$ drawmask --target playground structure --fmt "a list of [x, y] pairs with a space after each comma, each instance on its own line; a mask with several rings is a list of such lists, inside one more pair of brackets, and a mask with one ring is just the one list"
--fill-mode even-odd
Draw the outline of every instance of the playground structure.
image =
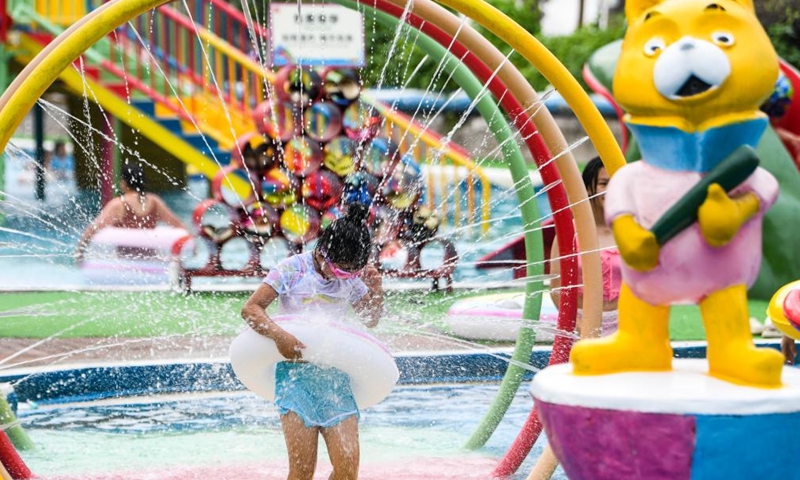
[[[320, 219], [337, 215], [345, 176], [357, 169], [376, 179], [381, 192], [368, 192], [364, 201], [383, 198], [390, 211], [374, 221], [393, 224], [394, 237], [408, 250], [408, 262], [400, 268], [386, 269], [386, 275], [432, 279], [436, 288], [442, 278], [450, 288], [457, 258], [453, 245], [445, 238], [432, 239], [438, 225], [422, 238], [411, 220], [420, 204], [435, 210], [435, 217], [456, 227], [477, 222], [488, 228], [490, 186], [486, 177], [463, 149], [431, 132], [404, 115], [359, 94], [360, 81], [354, 78], [355, 96], [328, 94], [341, 70], [304, 71], [316, 78], [314, 98], [304, 104], [289, 100], [290, 66], [277, 73], [263, 66], [252, 52], [268, 42], [264, 27], [248, 28], [246, 16], [223, 1], [193, 1], [183, 13], [166, 5], [134, 19], [91, 46], [81, 57], [80, 74], [71, 68], [62, 72], [59, 79], [70, 95], [95, 102], [105, 120], [100, 134], [89, 132], [102, 146], [94, 151], [76, 151], [84, 185], [100, 184], [102, 203], [109, 199], [122, 157], [137, 156], [147, 166], [176, 182], [182, 182], [187, 170], [207, 176], [217, 199], [222, 201], [220, 189], [232, 190], [230, 236], [211, 235], [207, 225], [197, 224], [197, 234], [209, 243], [211, 254], [204, 268], [182, 268], [181, 280], [188, 289], [194, 276], [261, 276], [258, 253], [266, 237], [286, 239], [291, 253], [314, 238]], [[23, 66], [65, 28], [109, 2], [64, 2], [10, 3], [7, 7], [7, 27], [15, 26], [9, 38], [9, 54]], [[259, 133], [272, 142], [270, 166], [278, 166], [277, 170], [242, 164], [242, 138]], [[244, 268], [227, 268], [219, 262], [219, 252], [234, 238], [244, 238], [250, 245], [251, 257]], [[419, 253], [430, 240], [443, 244], [446, 253], [440, 268], [424, 269], [419, 265]], [[143, 137], [158, 149], [152, 152], [121, 152], [114, 139], [124, 142], [131, 134]], [[253, 235], [242, 222], [252, 224], [254, 211], [262, 215], [259, 220], [276, 218], [268, 231]], [[398, 191], [412, 185], [419, 193], [401, 201], [389, 197], [406, 195]], [[399, 161], [416, 169], [415, 179], [411, 172], [393, 171]], [[298, 238], [289, 238], [288, 229], [312, 227]], [[288, 190], [280, 201], [263, 187]], [[286, 208], [289, 219], [290, 227], [282, 228], [280, 218]], [[163, 152], [185, 165], [164, 163]], [[100, 165], [87, 164], [93, 155], [101, 158]], [[311, 162], [298, 170], [287, 163]], [[322, 204], [310, 197], [329, 196]], [[220, 123], [220, 113], [225, 112], [226, 121]], [[367, 178], [363, 184], [376, 188]], [[427, 175], [419, 173], [422, 163]]]
[[[542, 167], [542, 178], [549, 187], [547, 195], [555, 213], [555, 227], [564, 257], [560, 260], [563, 274], [562, 285], [576, 285], [575, 235], [586, 254], [583, 259], [583, 282], [585, 287], [583, 337], [589, 337], [599, 324], [600, 300], [593, 295], [600, 280], [596, 241], [588, 203], [573, 160], [565, 148], [563, 137], [559, 136], [546, 112], [539, 111], [532, 118], [525, 113], [538, 102], [536, 96], [504, 58], [457, 18], [431, 3], [419, 1], [404, 16], [400, 2], [377, 3], [376, 7], [393, 15], [424, 31], [442, 45], [453, 44], [452, 51], [461, 57], [475, 79], [485, 82], [523, 135], [534, 158]], [[122, 24], [164, 1], [116, 0], [104, 9], [95, 11], [80, 19], [86, 23], [73, 28], [71, 34], [58, 38], [70, 40], [55, 44], [47, 57], [37, 57], [16, 90], [9, 89], [0, 101], [0, 142], [6, 143], [19, 118], [53, 80], [56, 74], [69, 66], [76, 56], [108, 33], [109, 29]], [[624, 162], [622, 155], [599, 114], [577, 84], [559, 63], [533, 38], [500, 13], [482, 3], [448, 0], [444, 4], [487, 26], [540, 69], [562, 93], [586, 129], [612, 175]], [[542, 242], [538, 235], [538, 217], [530, 207], [533, 196], [526, 169], [517, 157], [509, 157], [510, 171], [520, 186], [517, 190], [525, 223], [525, 245], [530, 260], [542, 254]], [[472, 448], [484, 442], [502, 417], [503, 405], [519, 386], [521, 371], [512, 364], [508, 369], [497, 400], [469, 444]], [[518, 439], [496, 470], [496, 475], [506, 475], [517, 468], [542, 429], [537, 412], [533, 410]], [[536, 261], [527, 264], [528, 292], [523, 310], [526, 318], [533, 318], [539, 307], [534, 293], [541, 288], [542, 265]], [[559, 329], [571, 331], [575, 328], [575, 296], [564, 293], [559, 313]], [[525, 331], [520, 333], [514, 355], [515, 361], [528, 363], [534, 333]], [[550, 363], [565, 362], [570, 348], [570, 340], [558, 338], [554, 345]], [[553, 469], [552, 458], [545, 454], [541, 462], [542, 470]], [[456, 41], [452, 37], [462, 29], [467, 33]], [[539, 136], [531, 135], [538, 126]], [[232, 187], [239, 194], [247, 191]]]
[[[538, 108], [532, 117], [526, 112], [540, 100], [516, 70], [506, 62], [501, 54], [470, 28], [463, 29], [460, 21], [442, 8], [429, 3], [418, 2], [406, 20], [432, 36], [439, 45], [447, 45], [463, 59], [458, 79], [468, 93], [477, 97], [484, 81], [523, 134], [536, 162], [541, 165], [544, 182], [553, 184], [546, 192], [554, 210], [560, 238], [572, 239], [575, 226], [582, 245], [591, 250], [596, 243], [585, 193], [578, 176], [577, 168], [564, 140], [548, 112]], [[107, 36], [116, 25], [122, 25], [163, 2], [140, 2], [117, 0], [93, 11], [48, 45], [46, 53], [35, 58], [2, 99], [3, 114], [10, 116], [0, 126], [0, 141], [7, 142], [22, 117], [58, 75], [77, 85], [80, 76], [69, 67], [76, 57]], [[489, 7], [472, 10], [476, 7], [454, 2], [448, 6], [467, 11], [481, 23], [489, 23], [489, 18], [502, 18], [504, 30], [500, 34], [531, 61], [535, 61], [561, 92], [567, 102], [575, 107], [577, 115], [612, 171], [624, 161], [602, 117], [574, 79], [526, 32], [520, 30], [511, 21]], [[527, 167], [517, 151], [508, 156], [512, 176], [517, 184], [523, 218], [532, 253], [541, 250], [541, 243], [532, 227], [539, 221]], [[522, 378], [522, 369], [511, 365], [497, 401], [472, 444], [479, 446], [491, 433]], [[541, 428], [533, 411], [521, 445], [515, 445], [510, 465], [505, 465], [500, 469], [516, 469]], [[565, 294], [561, 309], [559, 327], [568, 330], [574, 329], [575, 297]], [[574, 243], [563, 244], [565, 285], [576, 283]], [[599, 321], [599, 299], [587, 294], [584, 307], [587, 329]], [[513, 358], [524, 362], [533, 342], [533, 331], [521, 332]], [[590, 253], [584, 260], [585, 285], [599, 280], [599, 260]], [[556, 341], [552, 362], [565, 361], [569, 346], [569, 340]], [[483, 115], [497, 111], [497, 106], [485, 96], [477, 106]], [[168, 134], [154, 122], [136, 118], [137, 127]], [[391, 3], [380, 3], [379, 8], [399, 18], [402, 9]], [[538, 311], [538, 300], [532, 295], [526, 299], [525, 314]], [[125, 102], [109, 100], [107, 111], [117, 107], [122, 115], [129, 111]], [[531, 278], [541, 278], [541, 265], [531, 264], [528, 268]], [[531, 293], [542, 288], [541, 281], [530, 281], [527, 288]], [[504, 124], [493, 133], [497, 136], [509, 134], [508, 124]], [[198, 170], [210, 169], [210, 162], [197, 160]], [[455, 43], [452, 35], [462, 30], [467, 34]], [[561, 152], [552, 163], [550, 151]], [[439, 47], [440, 56], [451, 55]], [[36, 51], [36, 42], [25, 43]], [[87, 78], [93, 89], [100, 87]], [[468, 65], [475, 72], [465, 71], [464, 65]], [[35, 72], [52, 72], [39, 76]], [[541, 135], [535, 135], [537, 126]]]

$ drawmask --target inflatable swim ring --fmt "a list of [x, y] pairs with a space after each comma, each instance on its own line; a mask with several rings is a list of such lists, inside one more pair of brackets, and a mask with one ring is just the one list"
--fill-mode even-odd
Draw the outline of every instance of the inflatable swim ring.
[[282, 213], [280, 217], [279, 223], [282, 234], [290, 243], [306, 243], [316, 238], [320, 230], [321, 224], [320, 214], [308, 205], [297, 204], [286, 208]]
[[[254, 183], [247, 171], [242, 168], [233, 165], [224, 167], [217, 172], [211, 182], [211, 191], [214, 199], [233, 207], [242, 207], [255, 201], [256, 197], [256, 193], [254, 190]], [[242, 197], [231, 188], [231, 181], [228, 177], [237, 177], [249, 186], [246, 197]]]
[[288, 142], [284, 147], [284, 164], [291, 174], [301, 177], [305, 177], [318, 170], [323, 162], [323, 155], [322, 148], [319, 143], [308, 137], [295, 137]]
[[[85, 279], [92, 283], [105, 284], [143, 284], [166, 283], [170, 281], [173, 248], [191, 238], [189, 233], [183, 229], [164, 226], [159, 226], [153, 229], [134, 229], [110, 227], [99, 230], [92, 239], [87, 254], [87, 259], [82, 263], [80, 268]], [[137, 258], [135, 252], [142, 252], [141, 258]], [[131, 256], [125, 256], [126, 250]]]
[[[465, 298], [456, 302], [449, 309], [445, 320], [455, 335], [463, 338], [479, 340], [515, 341], [523, 321], [523, 305], [525, 297], [525, 292], [505, 292]], [[548, 295], [543, 295], [539, 321], [544, 328], [536, 329], [536, 341], [553, 341], [556, 330], [558, 311]]]
[[[305, 360], [320, 366], [338, 368], [350, 376], [353, 393], [359, 408], [363, 409], [379, 403], [390, 394], [399, 378], [399, 372], [393, 357], [382, 343], [370, 335], [343, 323], [323, 320], [314, 321], [300, 317], [286, 316], [272, 318], [285, 330], [296, 337], [306, 345], [302, 355]], [[231, 364], [237, 377], [252, 392], [271, 401], [275, 399], [275, 364], [284, 360], [273, 341], [248, 328], [235, 338], [230, 347]]]
[[335, 206], [338, 203], [343, 191], [342, 181], [332, 172], [325, 170], [320, 170], [309, 175], [304, 181], [301, 189], [302, 195], [308, 205], [320, 211], [324, 211]]
[[324, 95], [340, 107], [346, 107], [353, 103], [359, 97], [361, 90], [361, 80], [357, 70], [349, 69], [340, 69], [332, 68], [324, 71], [323, 76]]

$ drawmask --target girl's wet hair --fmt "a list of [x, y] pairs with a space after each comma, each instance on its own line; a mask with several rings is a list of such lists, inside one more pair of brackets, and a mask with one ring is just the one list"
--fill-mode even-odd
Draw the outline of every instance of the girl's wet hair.
[[317, 249], [331, 262], [337, 266], [349, 270], [357, 270], [362, 268], [367, 264], [372, 248], [372, 238], [367, 224], [368, 210], [366, 206], [360, 203], [353, 203], [348, 206], [346, 215], [336, 220], [323, 231], [317, 243]]
[[600, 172], [604, 167], [604, 165], [599, 156], [596, 156], [587, 163], [582, 173], [582, 178], [586, 189], [589, 195], [597, 194], [597, 189]]
[[145, 192], [145, 181], [144, 172], [141, 166], [133, 164], [127, 164], [122, 167], [120, 174], [120, 178], [133, 190], [142, 194]]

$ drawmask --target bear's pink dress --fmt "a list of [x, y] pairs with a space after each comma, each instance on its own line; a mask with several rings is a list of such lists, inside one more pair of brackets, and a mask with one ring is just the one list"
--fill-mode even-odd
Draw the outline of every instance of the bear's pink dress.
[[[759, 212], [745, 223], [733, 239], [723, 247], [711, 247], [703, 237], [697, 221], [661, 247], [658, 265], [650, 271], [640, 272], [632, 269], [623, 262], [622, 269], [623, 280], [639, 298], [653, 305], [664, 305], [683, 302], [697, 303], [712, 292], [734, 285], [743, 284], [749, 286], [756, 280], [761, 260], [761, 238], [762, 218], [766, 210], [776, 201], [778, 194], [778, 181], [765, 170], [758, 168], [747, 180], [730, 194], [753, 192], [761, 202]], [[640, 161], [626, 165], [614, 174], [608, 186], [605, 205], [606, 220], [609, 224], [619, 216], [630, 213], [642, 227], [648, 229], [704, 175], [699, 172], [668, 170]]]

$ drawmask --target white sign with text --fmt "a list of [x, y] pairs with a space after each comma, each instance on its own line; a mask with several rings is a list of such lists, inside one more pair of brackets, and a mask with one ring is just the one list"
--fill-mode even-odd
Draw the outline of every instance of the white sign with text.
[[365, 66], [364, 27], [362, 13], [334, 4], [270, 3], [270, 14], [271, 62], [273, 67], [288, 65], [332, 66], [348, 66], [361, 67]]

